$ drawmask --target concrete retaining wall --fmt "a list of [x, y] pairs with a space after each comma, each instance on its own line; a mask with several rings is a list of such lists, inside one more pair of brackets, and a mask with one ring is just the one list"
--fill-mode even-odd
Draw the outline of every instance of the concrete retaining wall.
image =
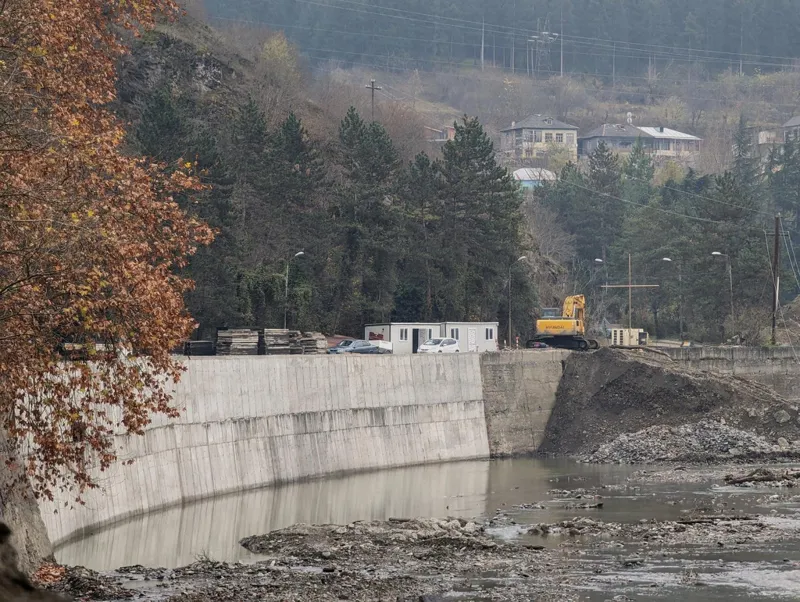
[[433, 356], [352, 356], [192, 358], [175, 392], [176, 405], [184, 410], [179, 420], [158, 419], [142, 437], [118, 437], [121, 460], [136, 459], [132, 465], [114, 464], [109, 471], [96, 475], [103, 489], [86, 493], [85, 505], [65, 510], [64, 502], [72, 499], [66, 494], [40, 507], [51, 540], [56, 545], [91, 528], [164, 507], [231, 492], [336, 473], [454, 460], [489, 457], [479, 355], [473, 354]]
[[735, 347], [697, 347], [695, 348], [661, 348], [676, 361], [682, 362], [694, 369], [734, 375], [756, 381], [771, 387], [778, 393], [788, 399], [800, 399], [800, 352], [787, 347], [765, 348]]
[[556, 401], [556, 394], [563, 370], [563, 362], [571, 352], [558, 350], [545, 351], [532, 351], [503, 354], [490, 354], [482, 356], [481, 371], [483, 382], [483, 393], [491, 456], [504, 456], [536, 453], [543, 440], [545, 428]]

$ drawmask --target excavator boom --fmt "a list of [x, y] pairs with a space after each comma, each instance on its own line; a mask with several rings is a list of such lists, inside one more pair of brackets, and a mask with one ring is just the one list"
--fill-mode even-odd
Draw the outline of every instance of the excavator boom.
[[584, 339], [586, 333], [585, 316], [586, 301], [584, 295], [567, 296], [563, 303], [561, 317], [549, 317], [538, 320], [536, 324], [536, 335], [534, 339], [528, 342], [528, 347], [532, 347], [534, 342], [543, 342], [553, 347], [584, 350], [599, 348], [599, 344], [593, 340]]

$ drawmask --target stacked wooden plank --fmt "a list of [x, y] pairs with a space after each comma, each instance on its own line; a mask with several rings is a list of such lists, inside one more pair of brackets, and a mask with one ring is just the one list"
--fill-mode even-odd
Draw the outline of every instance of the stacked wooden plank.
[[257, 355], [259, 346], [259, 335], [258, 331], [249, 329], [222, 329], [217, 331], [217, 340], [216, 345], [217, 355]]
[[260, 331], [261, 337], [260, 353], [268, 355], [309, 354], [327, 354], [328, 345], [326, 337], [320, 333], [303, 333], [294, 330], [274, 329], [265, 329]]
[[262, 334], [263, 338], [263, 352], [268, 355], [277, 355], [298, 354], [302, 354], [302, 347], [298, 342], [301, 336], [301, 332], [281, 329], [264, 329]]
[[314, 332], [309, 332], [303, 334], [299, 341], [303, 348], [305, 354], [326, 354], [328, 349], [327, 338], [322, 333]]

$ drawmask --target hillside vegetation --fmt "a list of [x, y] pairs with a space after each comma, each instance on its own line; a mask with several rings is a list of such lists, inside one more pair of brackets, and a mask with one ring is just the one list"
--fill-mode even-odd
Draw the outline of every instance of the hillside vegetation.
[[[214, 243], [194, 256], [188, 271], [198, 286], [188, 297], [189, 308], [202, 327], [197, 335], [210, 336], [219, 326], [280, 327], [286, 310], [289, 327], [359, 335], [364, 324], [392, 320], [495, 320], [505, 315], [509, 268], [530, 247], [521, 210], [522, 197], [508, 173], [496, 164], [492, 144], [475, 118], [461, 118], [455, 138], [437, 158], [415, 152], [423, 141], [412, 110], [399, 104], [379, 107], [373, 123], [368, 111], [349, 106], [349, 90], [330, 79], [308, 83], [295, 51], [280, 34], [238, 38], [235, 51], [223, 38], [189, 18], [160, 28], [136, 44], [121, 73], [119, 110], [131, 124], [130, 142], [134, 151], [167, 163], [183, 158], [208, 187], [186, 205], [219, 232]], [[522, 266], [511, 272], [520, 325], [532, 323], [533, 287]]]

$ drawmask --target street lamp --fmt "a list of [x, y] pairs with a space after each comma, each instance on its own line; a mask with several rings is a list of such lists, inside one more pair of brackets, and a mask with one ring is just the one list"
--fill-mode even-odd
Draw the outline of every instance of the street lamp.
[[732, 266], [729, 255], [717, 251], [713, 251], [711, 255], [715, 257], [725, 257], [727, 265], [727, 269], [729, 277], [730, 304], [731, 308], [732, 331], [735, 335], [736, 329], [736, 323], [734, 310], [733, 291]]
[[513, 267], [518, 263], [526, 259], [526, 255], [519, 258], [509, 266], [508, 275], [508, 346], [510, 347], [512, 343], [512, 279], [511, 272]]
[[[683, 308], [682, 272], [682, 263], [678, 260], [678, 272], [679, 294], [679, 323], [680, 339], [683, 343], [684, 335]], [[670, 258], [666, 257], [662, 261], [667, 263], [671, 263], [674, 261]]]
[[286, 262], [285, 285], [285, 292], [284, 315], [284, 322], [283, 327], [285, 331], [287, 328], [288, 304], [289, 278], [289, 272], [291, 260], [298, 257], [305, 255], [304, 251], [300, 251], [291, 258]]
[[608, 284], [608, 273], [607, 268], [605, 264], [605, 260], [600, 258], [595, 258], [594, 263], [599, 267], [604, 268], [604, 285], [601, 289], [601, 295], [600, 304], [602, 313], [602, 317], [603, 329], [605, 329], [606, 318], [605, 313], [605, 299], [606, 287]]

